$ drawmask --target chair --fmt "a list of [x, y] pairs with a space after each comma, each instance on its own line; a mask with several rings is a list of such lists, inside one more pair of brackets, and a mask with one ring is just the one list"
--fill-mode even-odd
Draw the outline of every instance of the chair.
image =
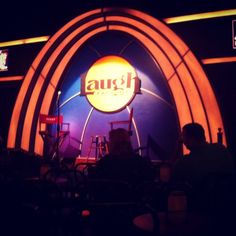
[[133, 113], [133, 109], [132, 107], [129, 114], [129, 118], [128, 120], [112, 121], [110, 122], [110, 126], [112, 130], [114, 127], [114, 125], [121, 125], [125, 124], [126, 125], [127, 123], [128, 127], [127, 129], [131, 137], [132, 135], [132, 131], [131, 129], [132, 125]]
[[[39, 133], [41, 136], [44, 142], [48, 144], [50, 142], [52, 146], [50, 147], [53, 158], [56, 153], [56, 149], [61, 146], [66, 137], [69, 135], [70, 131], [70, 124], [68, 123], [64, 123], [63, 121], [63, 117], [61, 114], [60, 116], [52, 115], [40, 114], [39, 117]], [[57, 129], [54, 129], [57, 132], [53, 131], [53, 126], [55, 126], [56, 124]], [[58, 128], [58, 124], [59, 126], [59, 131]]]
[[135, 152], [140, 154], [140, 155], [144, 156], [149, 159], [154, 159], [150, 157], [153, 155], [159, 159], [159, 160], [164, 161], [168, 160], [168, 155], [166, 151], [152, 136], [148, 134], [147, 139], [146, 145], [145, 146], [141, 146], [135, 149]]

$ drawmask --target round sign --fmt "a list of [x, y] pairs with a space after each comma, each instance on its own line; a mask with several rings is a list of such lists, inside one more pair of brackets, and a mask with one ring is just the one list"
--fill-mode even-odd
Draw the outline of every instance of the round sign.
[[94, 63], [88, 71], [86, 77], [84, 81], [82, 90], [83, 90], [90, 104], [96, 109], [103, 112], [115, 112], [120, 110], [127, 106], [131, 102], [134, 97], [136, 93], [140, 91], [140, 81], [137, 77], [135, 69], [132, 67], [128, 61], [121, 57], [112, 55], [101, 58]]

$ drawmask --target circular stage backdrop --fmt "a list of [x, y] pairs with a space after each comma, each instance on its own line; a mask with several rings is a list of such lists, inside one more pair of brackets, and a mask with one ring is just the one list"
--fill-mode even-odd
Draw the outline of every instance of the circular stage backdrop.
[[216, 142], [218, 127], [223, 127], [221, 116], [214, 93], [206, 76], [200, 64], [185, 43], [170, 29], [162, 22], [145, 13], [136, 10], [116, 8], [103, 8], [90, 11], [75, 18], [63, 27], [51, 37], [35, 59], [25, 77], [16, 102], [11, 121], [8, 138], [8, 148], [20, 148], [43, 156], [44, 144], [39, 132], [39, 114], [57, 114], [57, 99], [58, 91], [61, 91], [60, 100], [60, 112], [63, 116], [65, 122], [70, 123], [70, 135], [65, 139], [60, 151], [65, 156], [76, 156], [81, 150], [81, 156], [88, 156], [92, 136], [100, 135], [106, 137], [110, 129], [109, 122], [117, 120], [127, 120], [132, 107], [134, 111], [132, 123], [133, 134], [132, 139], [134, 148], [143, 147], [149, 147], [150, 154], [152, 159], [172, 158], [177, 150], [180, 127], [189, 122], [200, 122], [206, 130], [207, 141]]

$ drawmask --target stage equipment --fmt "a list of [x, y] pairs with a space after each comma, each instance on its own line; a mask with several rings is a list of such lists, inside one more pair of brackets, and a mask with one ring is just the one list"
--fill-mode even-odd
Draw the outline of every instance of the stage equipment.
[[94, 136], [91, 136], [91, 142], [87, 158], [89, 158], [91, 154], [93, 148], [95, 151], [95, 158], [97, 161], [100, 157], [101, 158], [107, 154], [108, 154], [108, 143], [106, 139], [106, 136], [98, 135]]
[[131, 108], [131, 110], [129, 114], [129, 118], [128, 120], [124, 120], [114, 121], [109, 122], [110, 124], [111, 130], [114, 129], [114, 125], [128, 125], [127, 129], [129, 133], [130, 136], [132, 136], [132, 132], [131, 128], [132, 126], [133, 112], [133, 108]]
[[[48, 153], [51, 159], [59, 159], [59, 149], [62, 144], [67, 136], [69, 135], [70, 131], [70, 124], [68, 123], [64, 123], [63, 120], [63, 116], [58, 113], [58, 115], [52, 115], [40, 114], [39, 117], [39, 133], [41, 136], [44, 142], [44, 144], [48, 145]], [[52, 131], [56, 129], [53, 129], [56, 124], [56, 128], [57, 126], [56, 133]]]

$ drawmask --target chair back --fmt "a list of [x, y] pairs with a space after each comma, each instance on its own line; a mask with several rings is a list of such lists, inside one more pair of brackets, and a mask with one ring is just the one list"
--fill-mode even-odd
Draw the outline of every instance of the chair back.
[[130, 136], [132, 136], [132, 126], [133, 112], [134, 112], [132, 107], [129, 114], [129, 119], [125, 120], [121, 120], [113, 121], [110, 122], [111, 129], [113, 129], [114, 125], [128, 125], [127, 128], [128, 133], [129, 131]]
[[[39, 121], [40, 123], [49, 124], [59, 124], [57, 123], [62, 124], [63, 122], [63, 117], [64, 116], [60, 115], [58, 120], [58, 116], [54, 115], [52, 115], [40, 114], [39, 117]], [[59, 123], [58, 121], [59, 119]]]
[[56, 115], [52, 115], [40, 114], [39, 117], [39, 132], [42, 133], [47, 132], [47, 128], [49, 124], [50, 127], [51, 125], [55, 125], [59, 124], [61, 127], [62, 129], [63, 121], [63, 117], [62, 115], [58, 116]]

